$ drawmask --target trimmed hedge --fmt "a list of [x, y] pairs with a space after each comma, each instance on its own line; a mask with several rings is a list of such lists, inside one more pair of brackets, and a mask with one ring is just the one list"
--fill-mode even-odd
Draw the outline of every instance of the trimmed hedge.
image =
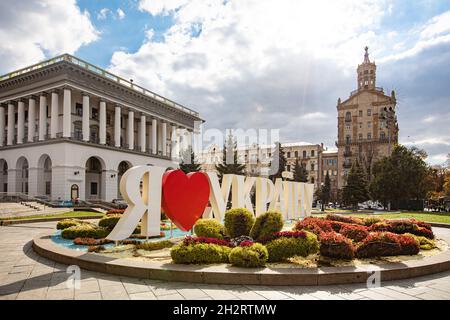
[[170, 252], [173, 262], [179, 264], [204, 264], [225, 263], [229, 263], [229, 255], [231, 251], [230, 247], [215, 244], [203, 243], [184, 245], [186, 244], [182, 243], [172, 247]]
[[322, 218], [309, 217], [297, 222], [294, 227], [293, 230], [297, 230], [298, 231], [303, 230], [307, 230], [314, 233], [318, 235], [322, 232], [329, 232], [333, 231], [333, 228], [331, 222], [324, 219]]
[[357, 249], [357, 256], [362, 258], [386, 256], [405, 255], [412, 255], [417, 254], [420, 250], [420, 246], [419, 241], [408, 235], [400, 235], [388, 232], [379, 232], [375, 233], [371, 233], [362, 243]]
[[350, 260], [354, 258], [356, 249], [353, 244], [352, 240], [346, 237], [341, 234], [334, 232], [327, 233], [322, 233], [320, 239], [320, 255], [333, 258]]
[[106, 215], [110, 215], [123, 214], [125, 211], [125, 209], [111, 209], [107, 211], [106, 214]]
[[224, 219], [225, 233], [231, 238], [242, 236], [249, 236], [250, 232], [255, 220], [253, 213], [248, 210], [244, 208], [237, 208], [226, 211]]
[[86, 238], [91, 238], [98, 239], [105, 238], [110, 232], [110, 230], [101, 227], [97, 227], [89, 224], [81, 224], [83, 225], [74, 226], [64, 229], [61, 233], [61, 237], [65, 239]]
[[194, 233], [199, 237], [215, 238], [219, 239], [223, 239], [223, 236], [225, 232], [225, 228], [224, 227], [221, 223], [214, 219], [199, 219], [194, 226]]
[[[284, 236], [277, 238], [266, 243], [266, 247], [268, 251], [269, 255], [269, 262], [277, 262], [282, 261], [294, 256], [301, 256], [305, 257], [311, 254], [318, 253], [320, 245], [316, 235], [313, 233], [306, 231], [300, 231], [297, 236], [288, 237]], [[303, 233], [302, 237], [299, 233]]]
[[249, 242], [242, 242], [243, 245], [232, 249], [229, 255], [229, 259], [230, 263], [234, 266], [250, 268], [260, 267], [264, 267], [268, 259], [268, 252], [267, 248], [263, 245], [258, 243], [252, 243], [247, 240]]
[[348, 223], [353, 224], [364, 225], [364, 223], [363, 219], [355, 217], [344, 216], [332, 214], [328, 214], [326, 217], [326, 220], [338, 221], [339, 222]]
[[136, 249], [139, 249], [149, 251], [160, 250], [166, 248], [170, 248], [174, 245], [171, 241], [167, 240], [161, 240], [163, 241], [147, 242], [141, 242], [137, 244], [136, 245]]
[[392, 221], [384, 220], [378, 223], [373, 224], [368, 231], [379, 232], [389, 232], [393, 233], [400, 234], [410, 233], [418, 236], [422, 236], [426, 237], [430, 239], [434, 239], [434, 235], [429, 224], [419, 222], [415, 220], [408, 220], [393, 220]]
[[259, 241], [266, 238], [271, 236], [273, 234], [278, 232], [282, 230], [283, 226], [283, 221], [281, 213], [276, 211], [269, 211], [257, 217], [250, 232], [250, 237], [256, 240], [254, 241]]
[[416, 235], [407, 233], [408, 234], [403, 234], [406, 236], [411, 236], [415, 238], [419, 243], [421, 251], [422, 250], [431, 250], [435, 248], [436, 248], [435, 240], [426, 238], [426, 237]]
[[101, 219], [98, 224], [99, 226], [107, 229], [110, 230], [114, 229], [115, 226], [122, 217], [122, 215], [120, 214], [111, 214]]
[[369, 227], [374, 224], [377, 223], [381, 222], [382, 220], [382, 219], [375, 217], [366, 217], [368, 218], [364, 218], [363, 221], [365, 226]]
[[89, 222], [78, 219], [74, 219], [70, 218], [71, 219], [65, 219], [58, 221], [56, 228], [59, 230], [63, 230], [68, 228], [71, 227], [80, 225], [84, 224], [93, 225]]
[[365, 239], [369, 234], [367, 227], [359, 225], [349, 224], [344, 224], [339, 233], [340, 233], [344, 236], [356, 242], [359, 242]]

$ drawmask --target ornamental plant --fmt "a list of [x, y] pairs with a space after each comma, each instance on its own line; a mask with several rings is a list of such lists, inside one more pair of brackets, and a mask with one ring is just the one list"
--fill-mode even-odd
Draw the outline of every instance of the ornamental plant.
[[364, 223], [363, 219], [355, 217], [344, 216], [332, 214], [328, 214], [326, 217], [326, 220], [338, 221], [340, 222], [353, 224], [364, 225]]
[[99, 226], [107, 229], [110, 230], [114, 229], [115, 226], [122, 217], [122, 215], [120, 214], [110, 214], [103, 218], [99, 221]]
[[333, 231], [333, 229], [331, 223], [323, 218], [308, 217], [298, 222], [297, 222], [293, 229], [298, 231], [301, 230], [307, 230], [312, 232], [316, 234], [317, 235], [321, 233], [322, 232], [329, 232]]
[[388, 232], [378, 232], [374, 233], [371, 233], [367, 238], [363, 240], [361, 244], [357, 249], [357, 256], [363, 258], [384, 256], [407, 255], [417, 254], [420, 249], [420, 245], [418, 241], [412, 237], [407, 235], [400, 235]]
[[369, 227], [374, 224], [377, 223], [381, 222], [384, 220], [376, 217], [368, 217], [363, 219], [363, 222], [365, 226]]
[[334, 232], [330, 232], [326, 233], [322, 233], [320, 239], [320, 255], [333, 258], [350, 260], [354, 258], [356, 249], [352, 241], [348, 238], [341, 234]]
[[92, 225], [88, 224], [81, 224], [83, 225], [74, 226], [64, 229], [61, 233], [61, 237], [65, 239], [86, 238], [93, 238], [97, 239], [104, 238], [110, 233], [110, 230]]
[[74, 239], [73, 242], [75, 245], [79, 245], [96, 246], [103, 245], [109, 243], [110, 243], [114, 242], [106, 239], [83, 238], [81, 238], [79, 237]]
[[140, 242], [135, 246], [136, 248], [137, 249], [149, 251], [160, 250], [166, 248], [170, 248], [174, 245], [171, 241], [167, 240], [164, 240], [160, 241], [156, 241], [152, 242], [150, 241], [144, 242]]
[[78, 219], [63, 219], [58, 222], [56, 228], [59, 230], [63, 230], [67, 228], [84, 224], [88, 224], [90, 225], [92, 223]]
[[254, 242], [252, 238], [248, 236], [241, 236], [231, 239], [230, 242], [231, 246], [234, 247], [238, 246], [243, 242]]
[[250, 231], [255, 221], [253, 213], [248, 210], [244, 208], [237, 208], [226, 211], [224, 219], [225, 233], [231, 238], [239, 237], [243, 235], [249, 237]]
[[231, 247], [209, 243], [191, 243], [187, 245], [183, 242], [179, 244], [172, 247], [170, 251], [171, 257], [174, 262], [178, 264], [202, 264], [225, 263], [229, 263], [229, 255], [231, 251]]
[[199, 219], [194, 226], [194, 233], [199, 237], [213, 238], [222, 239], [225, 232], [224, 226], [221, 223], [214, 219]]
[[436, 248], [435, 240], [426, 238], [426, 237], [416, 235], [407, 233], [405, 236], [409, 236], [414, 237], [419, 243], [421, 251], [422, 250], [430, 250]]
[[340, 233], [344, 236], [356, 242], [359, 242], [366, 238], [369, 234], [367, 227], [360, 225], [348, 224], [344, 224], [342, 228], [340, 229]]
[[397, 235], [397, 238], [399, 243], [401, 247], [401, 254], [404, 255], [415, 255], [419, 253], [420, 249], [420, 244], [418, 240], [414, 237], [407, 235]]
[[123, 214], [125, 211], [125, 209], [111, 209], [107, 211], [106, 214], [107, 215]]
[[431, 229], [431, 227], [427, 224], [422, 223], [421, 226], [417, 224], [415, 220], [408, 220], [397, 220], [387, 221], [387, 220], [377, 223], [373, 224], [369, 229], [369, 231], [380, 232], [389, 232], [399, 234], [409, 233], [417, 235], [426, 237], [430, 239], [434, 239], [434, 235]]
[[276, 211], [269, 211], [257, 217], [250, 232], [250, 236], [257, 241], [267, 238], [271, 235], [278, 232], [282, 230], [283, 226], [283, 221], [281, 213]]
[[258, 243], [251, 243], [247, 239], [247, 241], [242, 242], [240, 246], [232, 249], [229, 256], [230, 263], [234, 266], [250, 268], [264, 267], [268, 259], [268, 252], [267, 248], [263, 245]]
[[219, 239], [215, 238], [197, 237], [186, 236], [183, 241], [184, 246], [185, 245], [198, 244], [202, 243], [209, 244], [214, 244], [224, 246], [231, 246], [231, 243], [227, 240]]
[[283, 261], [291, 257], [296, 256], [301, 256], [305, 257], [311, 254], [318, 253], [320, 245], [316, 235], [314, 233], [306, 231], [300, 231], [306, 235], [304, 236], [290, 236], [286, 237], [282, 236], [270, 241], [265, 244], [269, 254], [269, 262], [276, 262]]

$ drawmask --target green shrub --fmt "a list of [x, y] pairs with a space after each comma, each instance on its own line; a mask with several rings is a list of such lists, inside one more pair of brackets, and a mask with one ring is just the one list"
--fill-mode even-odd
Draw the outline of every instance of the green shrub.
[[110, 230], [101, 227], [97, 227], [89, 224], [82, 224], [80, 225], [74, 226], [64, 229], [61, 233], [61, 237], [65, 239], [86, 238], [92, 238], [96, 239], [105, 238], [110, 232]]
[[428, 237], [413, 235], [415, 234], [406, 233], [405, 236], [409, 236], [414, 237], [419, 243], [421, 251], [422, 250], [431, 250], [435, 248], [436, 248], [435, 240], [431, 239], [426, 238]]
[[350, 260], [354, 258], [355, 254], [355, 248], [352, 241], [348, 238], [338, 233], [334, 232], [327, 233], [322, 233], [320, 239], [320, 255], [333, 258]]
[[377, 223], [382, 222], [382, 219], [375, 217], [367, 217], [369, 218], [364, 218], [363, 221], [364, 225], [368, 227], [369, 227], [374, 224]]
[[92, 224], [89, 222], [78, 219], [63, 219], [65, 220], [60, 220], [57, 224], [56, 228], [59, 230], [63, 230], [70, 227], [75, 226], [77, 226], [83, 224]]
[[160, 250], [166, 248], [170, 248], [174, 245], [171, 241], [167, 240], [161, 240], [163, 241], [147, 242], [142, 242], [138, 244], [136, 244], [136, 249], [139, 249], [149, 251]]
[[194, 226], [194, 230], [195, 234], [199, 237], [213, 238], [222, 239], [225, 232], [224, 227], [221, 223], [214, 219], [199, 219]]
[[233, 248], [230, 253], [229, 256], [230, 263], [234, 266], [250, 268], [263, 267], [266, 263], [268, 259], [268, 252], [267, 248], [263, 245], [258, 243], [253, 244], [248, 246], [241, 246]]
[[112, 230], [118, 222], [122, 216], [121, 214], [111, 214], [113, 215], [109, 215], [101, 219], [98, 224], [100, 225], [98, 226], [105, 228], [109, 230]]
[[283, 226], [283, 221], [282, 216], [280, 212], [273, 211], [269, 211], [257, 217], [250, 232], [250, 236], [256, 241], [259, 241], [269, 237], [274, 234], [282, 230]]
[[306, 235], [304, 238], [294, 237], [281, 237], [266, 243], [266, 247], [268, 251], [269, 255], [269, 262], [278, 262], [294, 256], [301, 256], [305, 257], [311, 254], [316, 254], [319, 250], [320, 244], [318, 240], [316, 235], [310, 232], [303, 230]]
[[170, 253], [173, 261], [178, 264], [204, 264], [225, 263], [229, 263], [229, 254], [231, 251], [230, 247], [213, 244], [203, 243], [194, 244], [186, 245], [181, 243], [172, 247]]
[[253, 225], [255, 220], [253, 213], [248, 210], [244, 208], [234, 208], [236, 209], [231, 209], [226, 212], [224, 220], [225, 230], [226, 234], [232, 238], [235, 238], [243, 235], [248, 236]]

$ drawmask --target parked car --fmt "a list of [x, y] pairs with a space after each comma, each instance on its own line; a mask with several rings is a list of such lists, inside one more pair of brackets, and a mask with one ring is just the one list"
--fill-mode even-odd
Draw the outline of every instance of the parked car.
[[113, 199], [112, 202], [118, 209], [126, 209], [128, 205], [123, 199]]

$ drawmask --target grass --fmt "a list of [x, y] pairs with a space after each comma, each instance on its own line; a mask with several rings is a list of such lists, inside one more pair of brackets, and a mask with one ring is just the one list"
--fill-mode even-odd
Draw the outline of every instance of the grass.
[[85, 211], [70, 211], [72, 212], [61, 213], [63, 214], [45, 215], [34, 215], [18, 217], [4, 218], [0, 218], [0, 220], [6, 221], [9, 220], [32, 220], [37, 219], [58, 218], [72, 218], [89, 217], [93, 217], [102, 215], [102, 213]]
[[[343, 214], [347, 213], [351, 213], [351, 217], [363, 217], [361, 218], [369, 217], [378, 217], [386, 219], [409, 219], [413, 218], [421, 221], [428, 222], [442, 223], [446, 223], [450, 224], [450, 213], [426, 212], [411, 212], [407, 211], [398, 213], [376, 214], [378, 215], [370, 214], [365, 214], [353, 213], [346, 211], [348, 212], [338, 212]], [[325, 214], [316, 214], [313, 216], [325, 216]]]

